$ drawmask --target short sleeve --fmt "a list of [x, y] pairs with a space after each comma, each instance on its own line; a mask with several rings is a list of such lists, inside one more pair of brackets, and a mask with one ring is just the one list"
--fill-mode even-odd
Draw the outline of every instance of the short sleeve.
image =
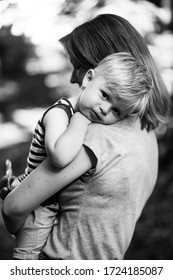
[[94, 154], [97, 160], [96, 170], [95, 171], [96, 173], [100, 171], [100, 169], [104, 167], [110, 160], [114, 153], [114, 157], [115, 155], [115, 150], [112, 143], [111, 139], [112, 138], [108, 136], [111, 134], [111, 127], [110, 125], [108, 126], [100, 124], [90, 124], [87, 131], [84, 142], [84, 145], [88, 147]]

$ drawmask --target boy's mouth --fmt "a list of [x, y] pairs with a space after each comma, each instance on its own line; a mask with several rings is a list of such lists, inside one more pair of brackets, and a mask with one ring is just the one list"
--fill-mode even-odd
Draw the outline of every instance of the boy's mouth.
[[98, 114], [93, 110], [91, 110], [91, 115], [93, 120], [97, 121], [99, 121], [97, 120], [102, 121], [99, 115], [100, 114]]

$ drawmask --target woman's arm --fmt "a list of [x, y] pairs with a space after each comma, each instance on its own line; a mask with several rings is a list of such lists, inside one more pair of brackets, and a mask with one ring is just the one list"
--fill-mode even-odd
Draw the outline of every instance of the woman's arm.
[[85, 173], [90, 169], [96, 165], [96, 157], [90, 149], [86, 147], [82, 147], [79, 153], [75, 159], [67, 166], [63, 169], [58, 169], [52, 166], [47, 159], [40, 165], [15, 189], [5, 198], [2, 208], [2, 212], [4, 220], [7, 230], [13, 234], [17, 232], [30, 212], [36, 208], [44, 201], [51, 196], [72, 182]]
[[[61, 168], [65, 167], [67, 165], [76, 157], [80, 150], [84, 141], [85, 136], [88, 126], [91, 122], [84, 116], [79, 112], [75, 113], [71, 118], [70, 123], [61, 135], [57, 135], [56, 128], [56, 118], [58, 121], [58, 113], [56, 108], [50, 110], [45, 117], [44, 123], [45, 127], [45, 143], [46, 151], [51, 162], [55, 166]], [[62, 113], [66, 113], [61, 109]], [[57, 118], [56, 116], [57, 113]]]

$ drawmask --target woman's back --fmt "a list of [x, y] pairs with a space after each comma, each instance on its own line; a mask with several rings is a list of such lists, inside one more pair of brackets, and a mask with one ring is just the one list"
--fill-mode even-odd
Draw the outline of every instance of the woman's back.
[[136, 222], [140, 215], [143, 208], [153, 189], [156, 182], [158, 167], [158, 150], [154, 132], [147, 133], [145, 130], [141, 131], [139, 122], [131, 123], [123, 121], [123, 123], [117, 123], [113, 125], [106, 126], [95, 124], [90, 125], [84, 144], [90, 148], [97, 158], [97, 163], [96, 170], [84, 175], [62, 191], [58, 196], [61, 211], [58, 217], [58, 225], [54, 226], [53, 233], [47, 243], [44, 252], [50, 259], [122, 259], [128, 247], [131, 240]]

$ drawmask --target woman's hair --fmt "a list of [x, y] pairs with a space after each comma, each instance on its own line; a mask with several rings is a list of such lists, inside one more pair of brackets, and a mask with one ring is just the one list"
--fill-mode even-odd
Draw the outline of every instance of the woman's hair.
[[[66, 49], [75, 68], [82, 68], [87, 70], [91, 68], [95, 68], [102, 59], [111, 54], [121, 52], [126, 52], [131, 54], [138, 61], [145, 66], [152, 80], [153, 86], [153, 111], [149, 105], [147, 112], [143, 117], [143, 121], [153, 123], [153, 129], [159, 125], [159, 123], [163, 123], [167, 122], [168, 112], [169, 114], [170, 98], [159, 72], [144, 40], [138, 32], [128, 21], [121, 17], [113, 14], [101, 14], [93, 19], [82, 24], [76, 28], [69, 34], [61, 39], [60, 41]], [[145, 120], [146, 114], [148, 119]]]
[[[124, 52], [115, 53], [106, 57], [99, 63], [95, 69], [95, 78], [102, 76], [105, 81], [105, 87], [108, 88], [112, 95], [115, 99], [120, 110], [123, 114], [123, 117], [137, 116], [141, 119], [142, 128], [146, 128], [148, 132], [155, 127], [157, 123], [157, 118], [149, 119], [151, 118], [147, 115], [147, 111], [154, 111], [155, 109], [153, 105], [153, 89], [152, 80], [145, 66], [137, 61], [131, 54]], [[153, 116], [155, 116], [155, 112], [153, 112]]]

